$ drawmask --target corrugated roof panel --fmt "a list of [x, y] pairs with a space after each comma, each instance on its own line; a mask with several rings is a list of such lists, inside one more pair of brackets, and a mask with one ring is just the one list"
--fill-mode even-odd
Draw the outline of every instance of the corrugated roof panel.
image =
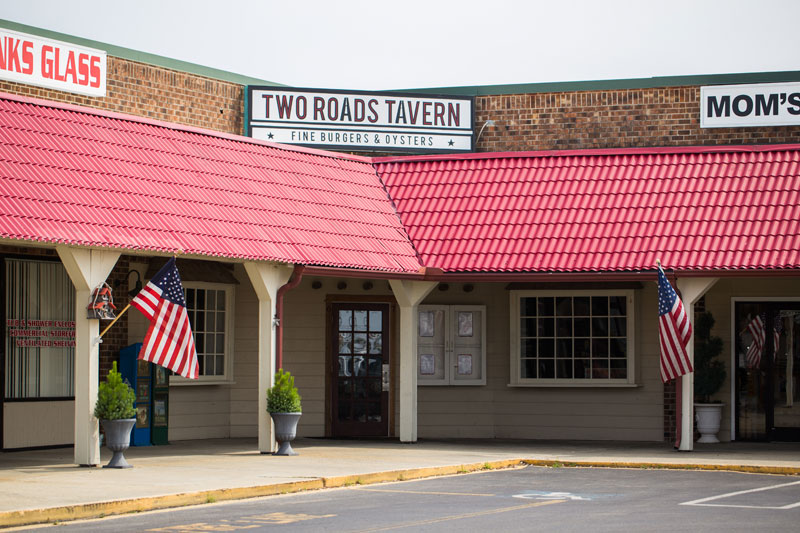
[[[177, 127], [170, 128], [139, 119], [3, 94], [0, 98], [0, 210], [6, 215], [0, 233], [6, 238], [130, 249], [152, 250], [297, 263], [378, 270], [416, 272], [420, 266], [416, 254], [372, 166], [361, 160], [268, 146], [245, 139]], [[384, 242], [377, 247], [376, 235]]]
[[[800, 145], [752, 147], [696, 147], [646, 150], [642, 149], [509, 155], [452, 156], [456, 159], [427, 161], [424, 157], [393, 158], [390, 162], [376, 161], [376, 167], [424, 263], [447, 271], [522, 272], [562, 271], [567, 272], [653, 270], [656, 257], [671, 269], [799, 269], [800, 259]], [[442, 255], [442, 242], [446, 242], [446, 255]], [[434, 212], [446, 208], [447, 215]]]

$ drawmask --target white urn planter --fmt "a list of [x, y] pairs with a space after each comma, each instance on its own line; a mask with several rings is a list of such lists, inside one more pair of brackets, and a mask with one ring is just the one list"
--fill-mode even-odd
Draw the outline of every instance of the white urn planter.
[[697, 428], [701, 435], [697, 442], [702, 443], [716, 443], [720, 442], [717, 437], [720, 428], [723, 403], [708, 403], [710, 404], [694, 403], [695, 415], [697, 424]]

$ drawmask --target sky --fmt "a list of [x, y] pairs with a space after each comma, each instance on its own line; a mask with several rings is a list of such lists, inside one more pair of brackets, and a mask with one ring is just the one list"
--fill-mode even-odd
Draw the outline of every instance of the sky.
[[800, 32], [797, 28], [798, 0], [389, 0], [79, 0], [0, 0], [0, 18], [296, 87], [374, 90], [635, 78], [667, 76], [800, 70]]

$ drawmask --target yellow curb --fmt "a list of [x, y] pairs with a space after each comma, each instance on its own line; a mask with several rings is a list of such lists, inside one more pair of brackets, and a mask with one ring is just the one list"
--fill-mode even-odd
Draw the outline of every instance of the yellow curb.
[[800, 475], [800, 467], [759, 466], [749, 465], [728, 465], [681, 463], [657, 463], [647, 462], [579, 461], [539, 460], [526, 459], [521, 462], [532, 466], [561, 467], [583, 467], [606, 468], [629, 468], [652, 469], [693, 470], [727, 471], [749, 473], [785, 475]]
[[11, 527], [85, 519], [210, 503], [221, 501], [237, 500], [314, 490], [410, 480], [508, 468], [525, 465], [552, 467], [638, 468], [647, 469], [704, 470], [730, 471], [752, 473], [788, 475], [800, 475], [800, 467], [778, 467], [739, 465], [692, 464], [675, 463], [568, 461], [525, 459], [511, 459], [458, 465], [397, 470], [355, 475], [328, 477], [302, 481], [259, 486], [212, 490], [187, 493], [40, 509], [0, 512], [0, 527]]

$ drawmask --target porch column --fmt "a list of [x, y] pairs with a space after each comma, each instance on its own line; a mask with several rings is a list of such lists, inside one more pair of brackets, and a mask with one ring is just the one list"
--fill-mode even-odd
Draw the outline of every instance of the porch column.
[[121, 254], [113, 251], [72, 248], [67, 246], [57, 246], [57, 251], [66, 270], [75, 288], [75, 326], [76, 330], [74, 360], [75, 431], [74, 436], [74, 463], [83, 466], [97, 466], [100, 462], [99, 432], [98, 421], [93, 414], [97, 396], [99, 380], [99, 343], [94, 342], [99, 336], [99, 319], [87, 319], [87, 311], [92, 291], [107, 279]]
[[289, 280], [293, 270], [290, 266], [263, 263], [245, 262], [244, 265], [259, 300], [258, 313], [258, 418], [258, 445], [260, 453], [271, 453], [277, 449], [271, 419], [266, 409], [266, 390], [272, 386], [274, 381], [276, 358], [274, 328], [273, 319], [275, 315], [276, 296], [279, 288]]
[[437, 284], [437, 282], [417, 281], [402, 281], [390, 280], [390, 284], [395, 297], [400, 307], [400, 323], [399, 332], [400, 350], [399, 383], [400, 436], [401, 442], [416, 442], [417, 438], [417, 346], [416, 342], [418, 329], [417, 313], [419, 305]]
[[[679, 451], [693, 451], [693, 430], [694, 396], [693, 392], [694, 386], [694, 372], [681, 376], [681, 441], [679, 447]], [[694, 305], [720, 278], [679, 278], [677, 284], [688, 319], [694, 329]], [[694, 367], [694, 335], [692, 335], [687, 346], [687, 352]]]

